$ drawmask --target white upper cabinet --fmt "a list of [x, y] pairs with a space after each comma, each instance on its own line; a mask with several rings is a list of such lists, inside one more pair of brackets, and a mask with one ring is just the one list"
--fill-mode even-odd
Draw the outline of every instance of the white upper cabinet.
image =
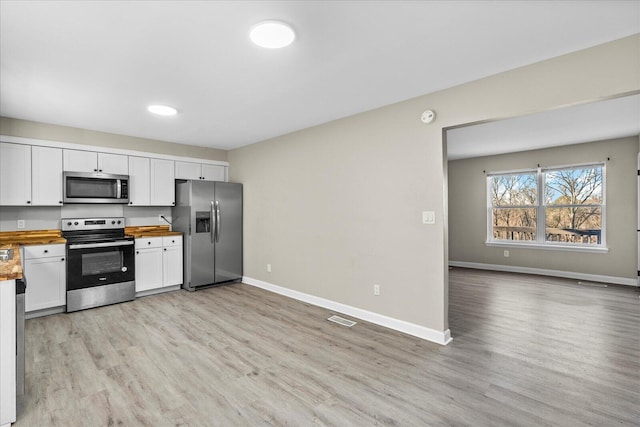
[[63, 167], [64, 171], [83, 172], [97, 172], [97, 152], [63, 149]]
[[62, 178], [63, 162], [62, 149], [49, 147], [37, 146], [31, 147], [32, 175], [32, 205], [41, 206], [58, 206], [63, 204], [63, 197], [62, 193], [63, 187]]
[[128, 160], [126, 155], [112, 154], [78, 150], [63, 149], [63, 161], [64, 171], [85, 172], [100, 172], [112, 174], [117, 174], [128, 175]]
[[124, 155], [113, 154], [103, 153], [98, 153], [98, 172], [113, 174], [128, 175], [129, 172], [128, 167], [128, 156]]
[[[65, 148], [74, 144], [46, 141], [46, 144], [36, 141], [32, 145], [19, 141], [13, 141], [7, 137], [9, 142], [0, 142], [0, 206], [63, 206], [64, 172], [102, 173], [129, 176], [129, 206], [175, 206], [175, 179], [203, 180], [208, 181], [227, 181], [228, 165], [223, 162], [219, 164], [201, 163], [194, 161], [177, 161], [168, 156], [159, 155], [165, 159], [146, 157], [146, 153], [131, 151], [131, 155], [92, 151], [90, 146], [78, 146], [83, 149]], [[116, 152], [128, 152], [128, 150], [112, 150]]]
[[150, 159], [143, 157], [129, 156], [129, 205], [134, 206], [148, 206], [150, 203]]
[[0, 205], [5, 206], [14, 205], [12, 206], [29, 205], [32, 203], [31, 197], [31, 146], [18, 144], [6, 143], [0, 143]]
[[226, 181], [226, 166], [220, 165], [202, 164], [198, 163], [175, 161], [175, 179], [196, 180], [219, 181]]
[[155, 206], [175, 206], [175, 187], [174, 160], [150, 159], [150, 205]]
[[174, 161], [170, 160], [157, 159], [153, 159], [131, 156], [129, 158], [129, 187], [130, 191], [129, 206], [173, 206], [175, 201]]
[[175, 161], [175, 179], [195, 180], [202, 179], [201, 169], [201, 165], [198, 163]]
[[203, 179], [209, 181], [226, 181], [226, 167], [224, 166], [218, 165], [202, 164], [202, 171]]

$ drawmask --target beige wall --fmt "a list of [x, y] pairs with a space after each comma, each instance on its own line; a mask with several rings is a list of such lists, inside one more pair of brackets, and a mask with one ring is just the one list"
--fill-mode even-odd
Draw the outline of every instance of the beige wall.
[[106, 147], [154, 153], [222, 161], [227, 161], [227, 151], [197, 146], [184, 145], [168, 142], [95, 131], [31, 121], [5, 117], [0, 117], [0, 134], [4, 135], [64, 142]]
[[[626, 138], [494, 156], [453, 161], [449, 163], [449, 253], [451, 261], [468, 262], [536, 268], [635, 279], [637, 274], [637, 249], [636, 238], [637, 206], [636, 173], [639, 137]], [[535, 168], [537, 164], [544, 166], [556, 166], [604, 161], [609, 158], [606, 165], [606, 245], [609, 249], [608, 253], [563, 252], [536, 249], [510, 248], [510, 257], [505, 259], [502, 247], [489, 247], [485, 246], [487, 218], [486, 171], [502, 171]]]
[[[447, 199], [445, 186], [446, 164], [443, 160], [442, 129], [464, 123], [515, 116], [640, 90], [640, 34], [606, 44], [305, 130], [229, 152], [231, 179], [245, 184], [245, 275], [254, 278], [440, 331], [448, 330], [447, 307]], [[437, 119], [432, 125], [423, 125], [419, 116], [427, 108], [437, 111]], [[422, 210], [436, 211], [436, 225], [421, 225]], [[382, 296], [373, 297], [372, 284], [381, 284]], [[273, 273], [266, 273], [266, 263], [272, 263]]]

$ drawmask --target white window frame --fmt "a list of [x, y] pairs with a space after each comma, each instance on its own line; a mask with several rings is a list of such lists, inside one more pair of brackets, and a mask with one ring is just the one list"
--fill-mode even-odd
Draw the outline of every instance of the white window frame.
[[[589, 163], [544, 167], [540, 167], [529, 169], [490, 172], [486, 174], [486, 194], [487, 198], [486, 207], [486, 245], [496, 247], [521, 247], [550, 250], [605, 253], [609, 251], [606, 245], [606, 162], [591, 162]], [[600, 167], [602, 171], [602, 203], [598, 205], [601, 207], [601, 225], [600, 244], [587, 244], [546, 241], [546, 210], [548, 206], [545, 199], [545, 175], [547, 171], [587, 168], [585, 167]], [[498, 240], [493, 238], [493, 230], [492, 217], [494, 207], [492, 197], [492, 176], [523, 174], [525, 173], [535, 174], [537, 185], [537, 204], [528, 206], [514, 206], [512, 207], [536, 208], [536, 241], [529, 241]], [[572, 207], [576, 205], [551, 205], [552, 208]]]

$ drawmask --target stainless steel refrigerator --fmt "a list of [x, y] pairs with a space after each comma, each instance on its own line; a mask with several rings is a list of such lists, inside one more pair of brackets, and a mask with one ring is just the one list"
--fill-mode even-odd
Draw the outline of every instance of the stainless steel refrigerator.
[[242, 184], [225, 182], [195, 181], [176, 180], [176, 205], [172, 210], [173, 230], [183, 232], [184, 268], [183, 288], [192, 291], [201, 286], [223, 284], [241, 280], [243, 271], [242, 244]]

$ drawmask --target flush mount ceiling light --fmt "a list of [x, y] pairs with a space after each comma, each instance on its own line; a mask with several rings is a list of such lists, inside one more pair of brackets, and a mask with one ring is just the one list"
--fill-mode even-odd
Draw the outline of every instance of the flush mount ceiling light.
[[263, 21], [253, 26], [250, 31], [250, 38], [252, 42], [261, 47], [272, 49], [282, 48], [291, 44], [295, 39], [295, 33], [291, 27], [283, 22], [270, 20], [268, 21]]
[[170, 106], [156, 104], [158, 105], [149, 105], [147, 108], [148, 111], [154, 114], [165, 116], [171, 116], [176, 115], [178, 111], [174, 108]]

